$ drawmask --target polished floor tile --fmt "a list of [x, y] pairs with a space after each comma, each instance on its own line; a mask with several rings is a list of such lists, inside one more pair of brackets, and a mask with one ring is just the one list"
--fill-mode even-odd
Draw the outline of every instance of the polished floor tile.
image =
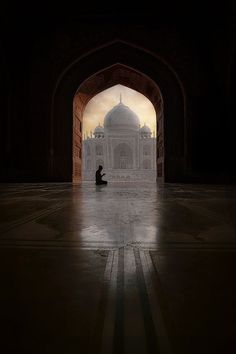
[[236, 267], [236, 190], [234, 186], [213, 185], [153, 184], [111, 183], [106, 186], [96, 186], [90, 182], [77, 187], [67, 183], [43, 184], [0, 184], [0, 257], [1, 301], [2, 336], [1, 345], [3, 353], [55, 353], [59, 354], [82, 353], [121, 354], [125, 353], [146, 354], [156, 353], [165, 354], [216, 354], [229, 351], [236, 335], [236, 287], [235, 283]]

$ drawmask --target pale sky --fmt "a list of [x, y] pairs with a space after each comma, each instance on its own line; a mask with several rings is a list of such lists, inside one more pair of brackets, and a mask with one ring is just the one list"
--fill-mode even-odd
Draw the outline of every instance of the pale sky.
[[151, 131], [156, 133], [156, 113], [154, 107], [148, 98], [136, 91], [122, 85], [117, 85], [103, 91], [92, 98], [88, 103], [85, 108], [83, 116], [83, 136], [88, 133], [90, 137], [90, 131], [94, 131], [95, 127], [99, 124], [103, 126], [104, 117], [109, 110], [119, 103], [121, 93], [122, 97], [122, 102], [138, 115], [142, 127], [146, 123], [151, 129]]

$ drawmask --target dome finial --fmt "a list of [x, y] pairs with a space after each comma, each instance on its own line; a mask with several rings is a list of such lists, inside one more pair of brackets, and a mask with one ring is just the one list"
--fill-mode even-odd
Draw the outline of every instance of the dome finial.
[[120, 92], [120, 103], [122, 103], [122, 94]]

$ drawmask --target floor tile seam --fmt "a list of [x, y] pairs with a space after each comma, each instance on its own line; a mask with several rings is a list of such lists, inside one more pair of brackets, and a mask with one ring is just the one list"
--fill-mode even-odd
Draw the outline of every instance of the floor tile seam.
[[53, 249], [61, 249], [59, 250], [68, 249], [80, 249], [93, 250], [97, 251], [100, 250], [117, 251], [121, 248], [103, 244], [97, 245], [99, 244], [89, 245], [77, 245], [71, 244], [73, 245], [68, 244], [58, 245], [48, 243], [44, 243], [36, 244], [37, 243], [18, 244], [10, 243], [12, 244], [7, 244], [1, 245], [0, 243], [0, 249], [8, 249], [12, 248], [17, 249], [31, 248], [40, 249], [44, 249], [48, 248]]
[[[48, 200], [50, 200], [50, 198], [46, 198], [47, 197], [51, 195], [56, 197], [56, 194], [63, 193], [61, 191], [57, 192], [50, 192], [44, 193], [44, 192], [31, 195], [22, 195], [20, 193], [16, 193], [21, 195], [19, 195], [11, 196], [5, 195], [1, 200], [0, 205], [3, 201], [4, 204], [6, 201], [10, 203], [12, 202], [15, 202], [19, 200], [24, 201], [35, 201], [44, 199], [44, 196], [47, 201]], [[59, 199], [59, 198], [60, 197], [56, 198]]]
[[[149, 251], [150, 250], [140, 250], [140, 255], [144, 272], [144, 276], [148, 291], [148, 294], [150, 301], [151, 306], [153, 310], [153, 319], [155, 324], [161, 353], [166, 354], [172, 354], [172, 350], [169, 335], [167, 331], [166, 320], [166, 312], [164, 316], [163, 310], [164, 296], [161, 283], [156, 277], [156, 273], [153, 273], [153, 266]], [[170, 316], [168, 312], [168, 323], [170, 320]]]
[[34, 213], [26, 217], [13, 222], [9, 225], [8, 226], [6, 225], [4, 230], [4, 226], [1, 228], [0, 226], [0, 235], [6, 233], [11, 230], [16, 228], [27, 223], [38, 219], [44, 216], [49, 215], [59, 210], [69, 203], [67, 202], [60, 202], [62, 203], [57, 203], [57, 204], [49, 208], [46, 208], [40, 211], [41, 212]]
[[114, 259], [114, 251], [108, 251], [108, 253], [104, 270], [103, 277], [99, 291], [99, 298], [97, 306], [97, 310], [95, 316], [93, 325], [90, 337], [90, 341], [88, 347], [88, 352], [92, 354], [95, 347], [98, 354], [102, 352], [103, 339], [104, 325], [105, 323], [107, 310], [110, 281], [110, 277], [112, 270]]
[[136, 271], [137, 286], [139, 295], [141, 310], [143, 318], [144, 329], [146, 342], [147, 353], [150, 354], [154, 353], [161, 354], [158, 338], [158, 333], [157, 335], [156, 329], [153, 318], [151, 306], [149, 298], [146, 284], [145, 280], [143, 267], [140, 255], [140, 250], [134, 247], [133, 252], [135, 261]]
[[106, 311], [103, 329], [103, 334], [101, 352], [103, 354], [111, 354], [113, 351], [114, 333], [115, 317], [116, 313], [117, 289], [118, 262], [118, 250], [111, 250], [112, 254], [112, 260], [109, 275], [107, 278], [105, 278], [108, 283], [108, 298]]
[[210, 209], [203, 206], [198, 206], [188, 205], [184, 204], [186, 203], [178, 202], [180, 205], [184, 206], [193, 211], [196, 212], [201, 215], [206, 216], [212, 218], [210, 219], [218, 220], [222, 223], [227, 224], [229, 223], [229, 220], [227, 218], [223, 217], [222, 218], [222, 214], [215, 212], [211, 210]]
[[[55, 205], [54, 206], [49, 208], [45, 208], [39, 211], [29, 215], [23, 218], [17, 220], [10, 223], [9, 227], [14, 227], [14, 225], [22, 224], [28, 222], [26, 221], [34, 220], [32, 219], [40, 217], [45, 213], [47, 213], [54, 209], [58, 207], [59, 206]], [[63, 203], [57, 203], [61, 205]], [[6, 226], [7, 228], [7, 225]]]
[[118, 250], [118, 261], [117, 270], [116, 287], [116, 291], [115, 314], [114, 325], [113, 340], [113, 354], [122, 354], [125, 352], [124, 343], [124, 298], [125, 294], [124, 289], [124, 248], [123, 250], [122, 248]]
[[0, 240], [0, 248], [21, 247], [21, 248], [26, 247], [50, 247], [61, 248], [65, 247], [70, 248], [81, 248], [86, 246], [87, 247], [101, 249], [105, 247], [106, 249], [115, 250], [131, 248], [145, 251], [146, 250], [152, 252], [173, 252], [177, 253], [182, 251], [203, 252], [232, 252], [232, 253], [236, 252], [236, 246], [232, 247], [232, 246], [215, 247], [211, 246], [206, 247], [194, 246], [195, 247], [187, 246], [179, 246], [175, 247], [171, 246], [156, 245], [152, 246], [147, 244], [146, 245], [140, 244], [137, 245], [135, 242], [119, 243], [111, 241], [108, 242], [104, 241], [88, 241], [82, 242], [78, 241], [50, 240]]
[[151, 282], [153, 286], [155, 294], [155, 299], [158, 299], [157, 304], [159, 308], [159, 314], [161, 314], [162, 321], [162, 325], [164, 329], [164, 339], [167, 339], [164, 343], [165, 349], [163, 354], [173, 354], [174, 350], [173, 351], [174, 344], [170, 333], [176, 333], [176, 325], [171, 317], [171, 313], [168, 302], [167, 298], [167, 294], [161, 280], [161, 277], [152, 256], [151, 251], [147, 250], [145, 253], [145, 257], [149, 265]]

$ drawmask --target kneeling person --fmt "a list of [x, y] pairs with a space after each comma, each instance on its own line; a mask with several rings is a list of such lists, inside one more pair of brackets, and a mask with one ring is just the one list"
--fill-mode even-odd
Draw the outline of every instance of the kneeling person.
[[99, 167], [97, 171], [96, 172], [96, 185], [107, 184], [107, 181], [102, 180], [102, 177], [106, 174], [104, 173], [102, 174], [101, 172], [103, 168], [103, 166], [99, 165]]

